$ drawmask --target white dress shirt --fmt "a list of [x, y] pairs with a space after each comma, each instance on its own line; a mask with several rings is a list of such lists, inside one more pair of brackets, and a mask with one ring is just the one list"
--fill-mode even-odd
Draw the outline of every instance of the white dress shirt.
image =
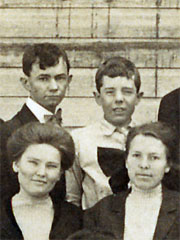
[[97, 158], [97, 147], [113, 148], [125, 150], [125, 146], [126, 138], [128, 132], [128, 128], [121, 128], [121, 131], [117, 131], [115, 126], [112, 125], [103, 119], [102, 121], [91, 125], [87, 127], [72, 131], [72, 136], [74, 140], [76, 149], [76, 158], [73, 167], [68, 171], [66, 171], [66, 189], [67, 195], [66, 197], [68, 201], [78, 206], [82, 205], [82, 208], [85, 209], [92, 207], [94, 205], [100, 200], [106, 196], [113, 194], [108, 181], [110, 177], [106, 176], [99, 165]]
[[49, 111], [40, 105], [31, 98], [28, 98], [26, 102], [27, 107], [30, 109], [30, 110], [35, 116], [39, 121], [41, 123], [45, 123], [44, 115], [53, 115], [53, 113]]

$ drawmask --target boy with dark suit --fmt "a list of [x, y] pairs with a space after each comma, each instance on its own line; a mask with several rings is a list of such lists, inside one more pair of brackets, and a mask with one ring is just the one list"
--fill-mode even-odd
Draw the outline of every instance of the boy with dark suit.
[[21, 82], [30, 95], [20, 111], [11, 119], [2, 124], [1, 131], [1, 150], [2, 154], [1, 159], [1, 197], [4, 197], [7, 193], [13, 194], [17, 192], [16, 179], [14, 179], [14, 185], [10, 186], [9, 181], [10, 171], [10, 167], [7, 160], [6, 147], [7, 140], [11, 135], [14, 130], [27, 123], [33, 121], [38, 121], [42, 123], [46, 122], [48, 118], [53, 121], [57, 120], [59, 124], [61, 121], [61, 111], [59, 109], [55, 117], [56, 108], [63, 99], [65, 95], [66, 90], [71, 80], [71, 76], [69, 74], [70, 65], [66, 54], [64, 50], [53, 44], [47, 43], [41, 44], [35, 44], [28, 47], [25, 51], [23, 57], [22, 63], [23, 67], [23, 71], [26, 76], [21, 78]]

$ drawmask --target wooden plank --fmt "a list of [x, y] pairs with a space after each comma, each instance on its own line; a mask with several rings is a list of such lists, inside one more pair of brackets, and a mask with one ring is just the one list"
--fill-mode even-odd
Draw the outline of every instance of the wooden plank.
[[133, 115], [133, 120], [138, 124], [142, 124], [153, 121], [157, 121], [157, 114], [158, 112], [160, 99], [153, 98], [155, 99], [141, 99], [140, 103], [137, 105], [135, 111]]
[[168, 68], [180, 68], [180, 40], [179, 43], [175, 44], [169, 43], [171, 44], [167, 44], [159, 43], [158, 58], [158, 65], [159, 67]]
[[110, 2], [110, 6], [113, 7], [120, 7], [135, 8], [152, 8], [156, 7], [156, 1], [148, 0], [125, 0], [127, 1], [119, 0], [110, 0], [112, 1], [108, 1]]
[[[155, 38], [156, 36], [156, 10], [151, 9], [144, 9], [143, 11], [140, 9], [111, 9], [110, 12], [110, 24], [109, 33], [108, 37], [123, 38], [128, 38], [126, 37], [135, 38]], [[106, 38], [106, 35], [101, 36]]]
[[50, 0], [52, 1], [46, 0], [25, 0], [27, 1], [21, 0], [4, 0], [4, 6], [13, 7], [57, 7], [61, 6], [66, 7], [72, 6], [70, 7], [91, 7], [92, 5], [95, 7], [106, 7], [110, 6], [115, 7], [143, 7], [141, 8], [150, 7], [154, 7], [156, 6], [155, 1], [149, 0], [125, 0], [127, 1], [119, 0], [108, 0], [110, 1], [104, 0], [70, 0], [66, 1], [60, 0], [59, 1], [55, 0]]
[[160, 10], [159, 14], [160, 18], [159, 23], [159, 37], [162, 38], [180, 38], [180, 9], [172, 9], [168, 10], [166, 9], [162, 9], [164, 10]]
[[70, 35], [70, 11], [69, 9], [65, 9], [62, 8], [58, 10], [57, 11], [58, 16], [57, 21], [58, 19], [57, 26], [57, 37], [69, 37]]
[[158, 97], [162, 97], [169, 92], [179, 87], [180, 87], [180, 69], [165, 69], [161, 70], [158, 70], [158, 80], [157, 95]]
[[[70, 75], [71, 73], [73, 76], [73, 78], [69, 88], [67, 91], [67, 96], [74, 97], [93, 97], [93, 92], [95, 89], [95, 76], [97, 69], [79, 69], [75, 68], [77, 69], [71, 69]], [[0, 96], [9, 96], [14, 97], [19, 96], [28, 96], [28, 92], [23, 88], [20, 82], [20, 77], [21, 77], [25, 76], [20, 68], [3, 68], [1, 69], [0, 70], [0, 79], [1, 85], [0, 92]], [[141, 91], [143, 91], [144, 92], [144, 96], [148, 97], [152, 97], [155, 96], [155, 70], [151, 69], [140, 69], [141, 80], [142, 84]]]
[[55, 37], [56, 35], [56, 11], [53, 9], [0, 9], [0, 14], [1, 18], [0, 25], [0, 37]]
[[[4, 0], [3, 6], [6, 7], [19, 7], [17, 8], [22, 7], [52, 7], [57, 6], [57, 0], [50, 0], [52, 1], [46, 0], [24, 0], [26, 1], [22, 0]], [[61, 2], [60, 0], [59, 2]]]
[[91, 37], [91, 18], [92, 14], [90, 9], [71, 9], [70, 14], [70, 37], [73, 38], [77, 37], [80, 38], [84, 38]]
[[[112, 40], [107, 43], [101, 42], [97, 42], [87, 43], [85, 42], [80, 44], [76, 43], [56, 43], [61, 46], [66, 50], [72, 67], [83, 67], [88, 68], [93, 67], [98, 67], [101, 62], [110, 57], [115, 56], [122, 56], [132, 60], [138, 67], [155, 67], [156, 58], [156, 54], [155, 50], [158, 43], [146, 42], [143, 41], [135, 42], [132, 39], [132, 42], [123, 41], [123, 42], [120, 41], [115, 44]], [[6, 44], [0, 43], [0, 67], [21, 67], [22, 56], [25, 48], [28, 44], [27, 42], [22, 43]], [[170, 44], [172, 51], [176, 50], [179, 46], [178, 45], [173, 47], [173, 43]], [[179, 64], [177, 62], [176, 66]], [[166, 49], [166, 46], [163, 48]], [[49, 41], [52, 42], [52, 40]]]
[[[66, 126], [71, 127], [84, 126], [90, 124], [95, 121], [99, 121], [103, 116], [102, 108], [98, 106], [92, 98], [67, 98], [59, 105], [63, 108], [62, 114], [63, 112], [63, 125]], [[157, 115], [157, 111], [159, 104], [159, 99], [142, 99], [138, 106], [136, 108], [135, 112], [133, 116], [133, 120], [140, 124], [144, 123], [148, 121], [152, 121], [156, 120]], [[23, 104], [26, 100], [25, 98], [0, 98], [0, 118], [3, 118], [5, 120], [11, 119], [21, 108]]]
[[161, 1], [156, 1], [158, 2], [158, 6], [161, 8], [180, 8], [180, 1], [178, 0], [165, 0]]
[[108, 11], [110, 10], [106, 9], [94, 9], [93, 12], [93, 38], [97, 38], [105, 36], [109, 35], [108, 34]]

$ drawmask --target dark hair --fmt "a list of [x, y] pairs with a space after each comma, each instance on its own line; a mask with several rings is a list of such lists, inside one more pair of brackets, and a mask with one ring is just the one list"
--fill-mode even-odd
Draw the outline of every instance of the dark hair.
[[74, 160], [75, 154], [74, 143], [70, 134], [61, 127], [57, 126], [59, 125], [54, 125], [51, 123], [42, 124], [38, 122], [31, 122], [19, 128], [14, 132], [13, 133], [9, 139], [7, 145], [7, 150], [8, 156], [10, 161], [18, 161], [22, 155], [28, 147], [29, 146], [33, 144], [41, 144], [45, 143], [50, 145], [54, 147], [59, 151], [62, 156], [61, 164], [62, 170], [66, 170], [70, 168], [72, 165]]
[[132, 77], [134, 78], [134, 82], [138, 93], [140, 88], [141, 83], [139, 71], [138, 70], [132, 62], [122, 57], [113, 57], [108, 59], [102, 64], [101, 64], [96, 74], [95, 80], [96, 82], [96, 87], [99, 93], [101, 88], [103, 84], [103, 77], [106, 76], [107, 76], [112, 78], [120, 76], [125, 77], [128, 79], [132, 79]]
[[39, 62], [39, 65], [40, 69], [45, 69], [48, 67], [54, 66], [58, 64], [59, 63], [59, 59], [61, 56], [66, 63], [67, 66], [67, 70], [69, 73], [70, 65], [66, 52], [61, 48], [54, 44], [48, 43], [43, 43], [41, 44], [36, 44], [28, 46], [25, 50], [22, 61], [23, 68], [23, 72], [29, 77], [32, 69], [32, 65], [35, 63], [38, 58]]
[[128, 155], [131, 143], [134, 138], [138, 135], [151, 136], [155, 138], [160, 140], [165, 146], [166, 147], [167, 161], [169, 163], [173, 162], [175, 158], [176, 150], [177, 150], [176, 147], [177, 147], [175, 143], [176, 139], [176, 133], [174, 130], [169, 124], [161, 122], [152, 122], [150, 123], [144, 124], [140, 126], [135, 127], [130, 130], [127, 137], [126, 146], [126, 155]]

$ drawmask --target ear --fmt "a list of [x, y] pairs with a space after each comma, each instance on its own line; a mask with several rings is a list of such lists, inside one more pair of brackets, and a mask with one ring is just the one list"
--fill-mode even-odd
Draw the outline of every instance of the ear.
[[165, 173], [168, 173], [170, 171], [171, 167], [171, 163], [168, 163], [165, 169]]
[[93, 94], [96, 102], [99, 106], [103, 105], [101, 103], [101, 96], [99, 92], [93, 92]]
[[69, 75], [68, 78], [68, 83], [69, 85], [72, 80], [73, 75]]
[[19, 169], [17, 160], [16, 162], [15, 160], [12, 164], [13, 171], [16, 173], [18, 173]]
[[141, 93], [137, 93], [136, 104], [137, 105], [138, 105], [140, 101], [144, 94], [143, 92], [139, 92]]
[[24, 77], [21, 77], [20, 80], [21, 83], [26, 90], [30, 92], [30, 88], [29, 79]]

